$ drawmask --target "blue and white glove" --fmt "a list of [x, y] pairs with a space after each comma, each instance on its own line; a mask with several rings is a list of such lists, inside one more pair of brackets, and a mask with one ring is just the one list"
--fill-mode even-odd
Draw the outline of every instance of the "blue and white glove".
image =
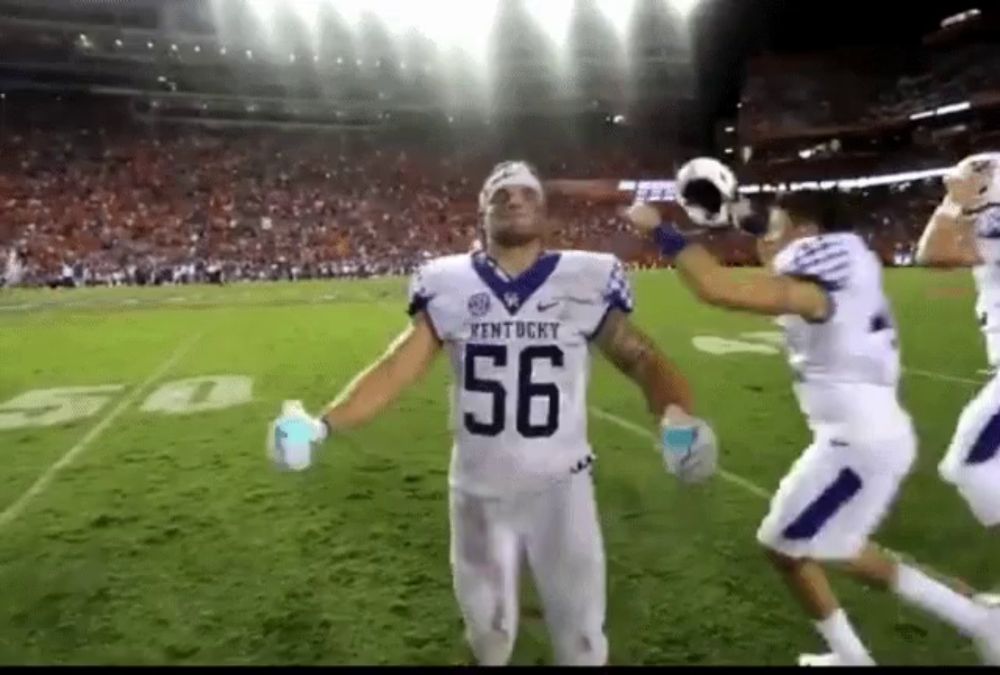
[[329, 434], [329, 428], [326, 422], [308, 415], [300, 401], [285, 401], [280, 415], [270, 426], [268, 437], [268, 449], [271, 458], [281, 469], [299, 471], [307, 469], [311, 464], [314, 447], [324, 441]]
[[717, 440], [713, 430], [705, 421], [688, 415], [675, 406], [670, 406], [661, 421], [661, 451], [666, 469], [685, 483], [699, 483], [709, 478], [715, 473], [718, 463], [718, 451]]

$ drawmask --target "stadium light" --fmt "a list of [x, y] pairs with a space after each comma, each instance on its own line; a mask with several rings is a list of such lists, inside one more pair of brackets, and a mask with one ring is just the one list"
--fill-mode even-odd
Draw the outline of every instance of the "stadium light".
[[149, 49], [153, 49], [154, 47], [154, 43], [151, 41], [147, 41], [147, 48]]
[[249, 49], [245, 50], [245, 55], [248, 60], [252, 60], [253, 58], [253, 51]]
[[172, 52], [177, 52], [178, 50], [178, 45], [176, 44], [171, 44], [171, 46], [170, 48]]
[[[462, 2], [451, 0], [424, 0], [420, 3], [406, 0], [246, 0], [251, 12], [269, 34], [268, 39], [272, 40], [276, 13], [286, 8], [291, 9], [308, 36], [314, 50], [318, 50], [320, 41], [321, 9], [328, 8], [337, 14], [352, 31], [359, 30], [365, 14], [377, 17], [395, 39], [402, 39], [413, 30], [444, 49], [458, 47], [472, 56], [484, 56], [488, 41], [483, 38], [493, 23], [500, 0], [466, 0]], [[547, 15], [543, 27], [551, 31], [565, 31], [559, 24], [568, 24], [568, 19], [574, 0], [535, 0], [529, 5], [538, 7]], [[609, 6], [624, 2], [631, 7], [632, 0], [605, 0]], [[558, 19], [565, 14], [566, 20]], [[548, 17], [557, 17], [550, 22]]]
[[964, 102], [940, 107], [935, 111], [937, 115], [944, 115], [951, 114], [968, 110], [971, 108], [971, 103], [967, 101]]
[[226, 55], [227, 53], [227, 49], [225, 46], [221, 46], [219, 50], [220, 55]]
[[200, 45], [194, 45], [193, 49], [195, 53], [200, 53], [201, 49]]
[[554, 43], [560, 49], [564, 47], [567, 41], [569, 33], [570, 21], [575, 4], [574, 0], [541, 0], [529, 4], [528, 11], [538, 26]]
[[121, 47], [123, 46], [123, 41], [120, 39], [115, 39], [114, 44], [115, 46], [120, 48]]
[[687, 18], [690, 16], [700, 3], [700, 0], [669, 0], [671, 5], [679, 16], [683, 18]]
[[252, 15], [259, 23], [266, 35], [264, 39], [271, 40], [275, 24], [275, 16], [278, 6], [273, 0], [247, 0]]
[[[488, 41], [484, 37], [493, 23], [499, 0], [466, 0], [462, 2], [451, 0], [424, 0], [420, 3], [409, 0], [369, 0], [363, 5], [383, 21], [391, 33], [400, 38], [410, 31], [415, 31], [442, 48], [447, 49], [456, 47], [477, 58], [484, 57]], [[561, 2], [561, 0], [538, 0], [535, 4], [542, 5]], [[343, 0], [335, 0], [335, 6], [341, 5]], [[352, 0], [347, 5], [359, 4]]]
[[367, 3], [360, 0], [330, 0], [326, 4], [331, 7], [341, 18], [346, 23], [354, 29], [359, 26], [363, 13], [367, 6], [373, 13], [379, 14], [378, 9], [374, 6], [379, 3]]
[[635, 3], [635, 0], [597, 0], [597, 4], [599, 9], [612, 26], [619, 39], [624, 39], [628, 25], [629, 20], [632, 16]]

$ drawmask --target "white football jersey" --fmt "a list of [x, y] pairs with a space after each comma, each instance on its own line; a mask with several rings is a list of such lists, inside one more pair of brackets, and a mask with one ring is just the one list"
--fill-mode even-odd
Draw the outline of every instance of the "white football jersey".
[[852, 233], [831, 233], [796, 240], [779, 252], [774, 261], [775, 273], [815, 281], [827, 291], [831, 304], [831, 315], [824, 322], [809, 322], [798, 316], [783, 316], [779, 320], [785, 329], [789, 360], [797, 382], [796, 391], [804, 411], [811, 419], [841, 420], [855, 415], [857, 406], [864, 404], [850, 394], [853, 385], [873, 385], [895, 389], [900, 375], [900, 360], [891, 308], [883, 289], [881, 264], [862, 238]]
[[510, 279], [484, 251], [445, 257], [428, 262], [412, 277], [409, 314], [424, 311], [448, 352], [453, 370], [451, 422], [454, 436], [450, 477], [451, 486], [472, 493], [488, 496], [535, 490], [553, 481], [588, 469], [594, 460], [587, 436], [587, 392], [590, 363], [589, 344], [612, 308], [631, 313], [634, 301], [622, 264], [612, 255], [572, 251], [544, 253], [533, 266], [516, 278]]
[[976, 313], [985, 337], [990, 366], [1000, 366], [1000, 205], [995, 205], [979, 215], [975, 224], [976, 246], [984, 264], [972, 268], [977, 292]]

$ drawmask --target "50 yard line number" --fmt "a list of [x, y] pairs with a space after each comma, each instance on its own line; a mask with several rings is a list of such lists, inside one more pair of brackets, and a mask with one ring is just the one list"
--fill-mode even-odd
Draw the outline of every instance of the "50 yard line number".
[[[115, 397], [126, 389], [125, 385], [107, 384], [103, 385], [60, 387], [31, 390], [0, 403], [0, 431], [45, 427], [74, 422], [94, 416], [107, 406]], [[140, 406], [140, 411], [153, 414], [184, 415], [225, 409], [252, 402], [253, 381], [250, 377], [234, 375], [212, 375], [177, 380], [163, 384], [151, 393]], [[716, 355], [756, 353], [767, 355], [778, 354], [782, 338], [779, 332], [750, 332], [741, 334], [739, 340], [713, 336], [698, 336], [693, 339], [694, 346], [701, 351]]]
[[[34, 427], [44, 427], [76, 421], [96, 415], [119, 393], [125, 389], [125, 385], [98, 385], [51, 388], [30, 390], [0, 404], [0, 431]], [[249, 377], [232, 375], [216, 375], [190, 378], [164, 383], [147, 397], [140, 408], [143, 412], [171, 415], [180, 415], [219, 410], [249, 403], [252, 399], [253, 380]]]

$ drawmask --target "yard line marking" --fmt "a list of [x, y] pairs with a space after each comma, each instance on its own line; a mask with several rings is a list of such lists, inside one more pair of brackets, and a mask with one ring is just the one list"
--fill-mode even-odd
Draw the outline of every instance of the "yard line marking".
[[907, 374], [915, 375], [945, 382], [951, 382], [979, 386], [985, 385], [986, 381], [940, 373], [924, 370], [905, 367], [902, 370]]
[[[591, 407], [590, 410], [593, 415], [634, 434], [658, 442], [658, 437], [646, 428], [629, 420], [596, 407]], [[743, 477], [719, 468], [717, 475], [725, 481], [738, 486], [750, 493], [767, 501], [771, 498], [773, 493]], [[955, 580], [954, 576], [945, 573], [921, 561], [917, 561], [915, 564], [929, 574], [943, 580]], [[877, 544], [885, 551], [901, 560], [905, 560], [913, 564], [913, 557], [880, 544]]]
[[[591, 407], [591, 412], [596, 416], [637, 435], [645, 437], [656, 443], [659, 439], [653, 432], [629, 420], [595, 407]], [[716, 474], [725, 481], [741, 487], [748, 492], [765, 500], [770, 500], [771, 492], [741, 476], [732, 473], [723, 469], [719, 469]]]
[[14, 521], [34, 499], [46, 490], [58, 472], [70, 465], [95, 439], [119, 417], [121, 413], [151, 386], [168, 372], [201, 338], [203, 334], [199, 334], [178, 347], [169, 358], [128, 395], [124, 398], [82, 438], [40, 476], [30, 488], [0, 514], [0, 529]]

